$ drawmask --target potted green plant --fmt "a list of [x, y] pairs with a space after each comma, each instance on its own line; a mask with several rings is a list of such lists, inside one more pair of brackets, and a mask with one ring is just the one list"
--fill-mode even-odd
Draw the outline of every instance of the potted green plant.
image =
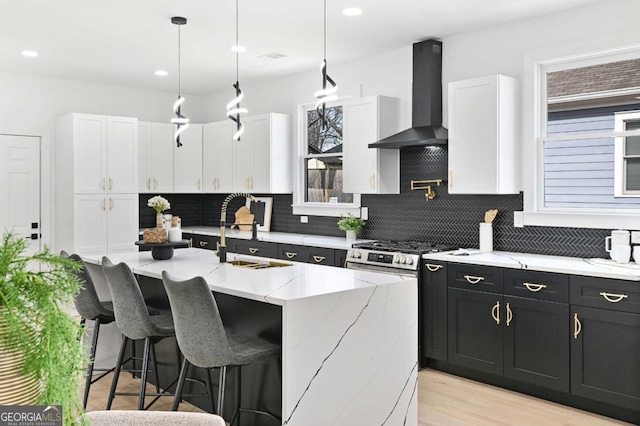
[[337, 223], [340, 230], [346, 231], [346, 238], [349, 240], [355, 240], [357, 234], [364, 226], [366, 222], [364, 219], [353, 216], [350, 212], [345, 215], [341, 215], [340, 219]]
[[[0, 377], [7, 378], [0, 398], [6, 398], [6, 404], [62, 405], [62, 417], [64, 425], [72, 425], [81, 421], [83, 410], [79, 384], [87, 361], [85, 349], [81, 339], [83, 330], [79, 323], [61, 308], [70, 305], [81, 286], [76, 274], [82, 267], [80, 263], [51, 253], [47, 246], [41, 253], [26, 254], [27, 242], [8, 231], [2, 237], [0, 244], [0, 357], [3, 367], [9, 364], [13, 371], [0, 373]], [[6, 384], [16, 382], [16, 390], [7, 388]], [[7, 358], [16, 362], [6, 363]]]

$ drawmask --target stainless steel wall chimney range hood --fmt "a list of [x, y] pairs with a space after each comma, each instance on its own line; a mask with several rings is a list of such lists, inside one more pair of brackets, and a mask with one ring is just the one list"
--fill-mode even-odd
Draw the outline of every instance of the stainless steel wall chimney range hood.
[[368, 148], [395, 149], [418, 146], [441, 146], [447, 144], [448, 132], [442, 125], [442, 42], [434, 40], [427, 40], [413, 44], [413, 75], [412, 98], [412, 127], [406, 130], [370, 144]]

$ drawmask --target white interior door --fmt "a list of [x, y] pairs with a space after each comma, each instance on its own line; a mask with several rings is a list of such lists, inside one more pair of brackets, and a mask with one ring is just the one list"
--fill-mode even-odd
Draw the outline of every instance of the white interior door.
[[29, 243], [28, 248], [29, 255], [40, 251], [40, 138], [29, 136], [0, 135], [0, 230], [3, 235], [6, 230], [11, 230], [15, 235], [27, 239]]

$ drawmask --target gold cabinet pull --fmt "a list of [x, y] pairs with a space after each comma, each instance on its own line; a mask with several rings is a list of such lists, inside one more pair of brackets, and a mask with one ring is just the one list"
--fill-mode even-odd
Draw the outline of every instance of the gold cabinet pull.
[[154, 185], [154, 189], [153, 187], [154, 190], [157, 189], [157, 181], [154, 177], [153, 181]]
[[217, 189], [216, 186], [216, 180], [218, 179], [213, 179], [212, 182], [212, 187], [213, 189]]
[[201, 179], [198, 179], [196, 183], [196, 186], [199, 191], [201, 188]]
[[600, 295], [604, 297], [607, 301], [613, 303], [617, 303], [623, 300], [624, 299], [628, 298], [628, 295], [624, 294], [618, 294], [602, 292], [601, 291]]
[[464, 277], [468, 282], [472, 284], [476, 284], [479, 282], [484, 280], [484, 277], [480, 277], [468, 275], [464, 275]]
[[110, 177], [109, 179], [109, 190], [112, 190], [113, 188], [113, 181]]
[[104, 210], [106, 210], [105, 199], [103, 199], [105, 198], [101, 199], [101, 208]]
[[252, 254], [254, 254], [258, 252], [260, 250], [257, 248], [249, 248], [249, 252]]
[[372, 190], [374, 190], [376, 189], [375, 180], [376, 175], [377, 174], [373, 173], [370, 178], [369, 181], [369, 185]]
[[254, 185], [254, 180], [252, 176], [250, 178], [250, 189], [253, 189]]
[[498, 300], [496, 304], [497, 305], [494, 305], [492, 309], [491, 314], [493, 318], [496, 322], [496, 324], [500, 324], [499, 310], [500, 304]]
[[547, 285], [543, 284], [537, 284], [525, 282], [523, 284], [529, 291], [533, 292], [537, 292], [547, 287]]
[[578, 313], [574, 313], [574, 339], [577, 339], [579, 334], [581, 333], [581, 327], [582, 329], [581, 323], [578, 317]]
[[103, 191], [104, 189], [105, 191], [106, 186], [105, 184], [105, 180], [104, 176], [101, 180], [101, 183], [99, 185]]
[[147, 184], [146, 185], [148, 190], [152, 189], [151, 188], [151, 179], [150, 177], [147, 181]]
[[113, 209], [114, 205], [114, 201], [110, 198], [109, 199], [109, 211], [111, 211]]
[[449, 188], [453, 188], [454, 184], [454, 175], [453, 170], [450, 170], [449, 173]]
[[245, 187], [246, 189], [250, 189], [249, 185], [248, 181], [249, 183], [249, 178], [248, 176], [245, 180]]
[[296, 255], [297, 257], [297, 253], [287, 252], [285, 252], [285, 254], [287, 257], [287, 258], [291, 259], [295, 257]]
[[425, 265], [428, 270], [432, 272], [434, 272], [444, 267], [442, 265], [438, 265], [426, 263]]
[[199, 243], [200, 247], [204, 247], [208, 245], [208, 242], [206, 241], [200, 241]]
[[513, 315], [513, 313], [510, 307], [510, 305], [508, 302], [506, 305], [506, 311], [507, 315], [506, 324], [507, 328], [509, 326], [511, 321], [512, 321]]
[[323, 256], [318, 256], [314, 255], [313, 258], [315, 262], [319, 263], [325, 260], [325, 257]]

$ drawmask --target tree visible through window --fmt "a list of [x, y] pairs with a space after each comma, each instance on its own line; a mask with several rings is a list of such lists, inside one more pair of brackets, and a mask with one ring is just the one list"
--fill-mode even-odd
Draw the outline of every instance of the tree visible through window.
[[346, 194], [342, 192], [343, 184], [343, 166], [342, 162], [343, 142], [343, 106], [326, 107], [326, 126], [322, 127], [322, 122], [315, 109], [311, 109], [306, 112], [307, 128], [307, 151], [304, 157], [305, 167], [305, 184], [306, 188], [305, 201], [312, 203], [353, 203], [353, 194]]

